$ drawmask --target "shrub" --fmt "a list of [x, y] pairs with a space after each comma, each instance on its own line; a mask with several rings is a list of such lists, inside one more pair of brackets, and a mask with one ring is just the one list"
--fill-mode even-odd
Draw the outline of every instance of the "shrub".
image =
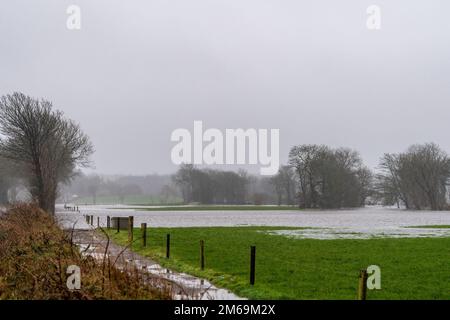
[[[0, 299], [169, 299], [170, 295], [166, 285], [162, 282], [155, 284], [155, 279], [149, 280], [149, 275], [135, 269], [124, 271], [115, 266], [107, 259], [100, 261], [81, 254], [77, 246], [72, 243], [69, 234], [60, 228], [53, 217], [35, 206], [31, 205], [18, 205], [0, 214]], [[66, 271], [69, 265], [77, 265], [81, 270], [81, 290], [69, 290], [66, 284], [68, 275]]]

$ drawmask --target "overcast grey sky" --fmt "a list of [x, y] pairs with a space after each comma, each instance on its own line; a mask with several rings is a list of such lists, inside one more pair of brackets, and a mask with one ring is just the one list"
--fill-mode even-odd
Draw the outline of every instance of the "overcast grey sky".
[[[281, 161], [285, 163], [290, 147], [296, 144], [314, 143], [356, 148], [369, 166], [374, 167], [382, 153], [403, 151], [411, 143], [434, 141], [450, 152], [450, 36], [450, 1], [426, 0], [418, 1], [312, 0], [308, 1], [286, 0], [80, 0], [62, 1], [40, 0], [1, 1], [0, 8], [0, 95], [18, 90], [35, 97], [44, 97], [79, 123], [92, 139], [96, 149], [93, 159], [99, 173], [141, 174], [154, 172], [167, 173], [177, 170], [170, 160], [170, 133], [177, 128], [192, 128], [194, 120], [202, 120], [206, 128], [280, 128]], [[68, 30], [66, 9], [71, 3], [81, 7], [81, 30]], [[371, 3], [381, 7], [381, 30], [368, 30], [366, 9]]]

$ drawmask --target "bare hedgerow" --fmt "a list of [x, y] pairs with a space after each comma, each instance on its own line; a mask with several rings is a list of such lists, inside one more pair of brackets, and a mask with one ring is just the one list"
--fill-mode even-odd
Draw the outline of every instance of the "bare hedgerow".
[[[12, 208], [0, 215], [0, 299], [170, 299], [170, 292], [165, 283], [156, 283], [154, 278], [150, 283], [147, 275], [136, 269], [122, 270], [117, 267], [108, 259], [98, 261], [88, 256], [83, 256], [75, 245], [71, 243], [70, 236], [59, 227], [53, 217], [37, 207], [30, 205], [21, 205]], [[67, 286], [67, 277], [66, 270], [69, 265], [76, 265], [80, 267], [82, 276], [82, 285], [80, 290], [70, 291]]]

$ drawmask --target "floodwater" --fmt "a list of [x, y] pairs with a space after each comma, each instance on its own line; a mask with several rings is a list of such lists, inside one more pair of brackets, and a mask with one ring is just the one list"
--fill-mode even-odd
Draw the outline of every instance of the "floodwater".
[[[57, 216], [65, 228], [81, 229], [79, 233], [86, 234], [85, 230], [90, 230], [94, 228], [87, 224], [84, 215], [93, 215], [95, 228], [98, 222], [102, 227], [106, 226], [106, 216], [114, 217], [121, 216], [133, 216], [136, 227], [145, 222], [150, 227], [198, 227], [221, 226], [272, 226], [279, 227], [274, 230], [260, 231], [277, 236], [284, 236], [289, 238], [330, 239], [366, 239], [392, 237], [396, 238], [405, 237], [450, 237], [450, 228], [417, 228], [417, 226], [432, 225], [450, 225], [450, 211], [410, 211], [377, 207], [371, 207], [352, 210], [252, 211], [142, 211], [115, 206], [81, 206], [79, 212], [66, 211], [61, 206], [57, 206]], [[126, 263], [130, 263], [150, 274], [170, 281], [176, 285], [176, 290], [173, 294], [174, 299], [242, 299], [228, 290], [216, 287], [207, 281], [184, 273], [178, 273], [164, 268], [152, 261], [128, 250], [124, 255]], [[97, 245], [92, 246], [93, 240], [80, 238], [76, 243], [82, 248], [92, 248], [89, 254], [95, 257], [100, 253], [99, 259], [103, 257], [104, 250], [101, 245], [101, 236], [97, 233], [92, 231], [93, 237], [97, 241]], [[120, 247], [112, 244], [111, 248], [117, 247], [115, 252], [122, 252]], [[302, 227], [302, 229], [287, 229], [282, 227]], [[114, 250], [110, 249], [109, 255], [114, 255]]]
[[64, 225], [69, 228], [73, 226], [78, 229], [89, 228], [82, 215], [94, 215], [94, 226], [97, 226], [97, 217], [100, 217], [100, 226], [106, 226], [106, 217], [129, 216], [134, 216], [134, 222], [137, 227], [142, 223], [147, 223], [148, 227], [198, 227], [221, 226], [256, 226], [307, 227], [307, 229], [297, 230], [275, 230], [267, 233], [299, 238], [328, 239], [367, 239], [379, 237], [450, 237], [450, 229], [412, 228], [405, 227], [429, 225], [450, 225], [450, 211], [409, 211], [405, 210], [379, 207], [371, 207], [347, 210], [318, 210], [244, 211], [141, 211], [134, 209], [129, 209], [119, 206], [79, 206], [80, 212], [64, 211], [61, 205], [58, 209], [58, 215]]
[[115, 265], [122, 270], [129, 270], [129, 266], [134, 266], [143, 271], [154, 276], [151, 283], [156, 287], [161, 286], [164, 288], [169, 288], [172, 298], [176, 300], [239, 300], [244, 299], [225, 289], [216, 287], [208, 281], [185, 273], [181, 273], [166, 269], [157, 263], [130, 250], [112, 243], [107, 244], [106, 239], [103, 235], [92, 230], [76, 230], [73, 235], [73, 242], [78, 245], [83, 255], [88, 255], [101, 262], [105, 258], [111, 261], [116, 261]]

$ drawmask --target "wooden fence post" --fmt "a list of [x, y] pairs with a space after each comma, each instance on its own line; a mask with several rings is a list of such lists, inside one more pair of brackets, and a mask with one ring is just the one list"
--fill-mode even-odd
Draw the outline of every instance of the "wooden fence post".
[[166, 258], [170, 258], [170, 234], [167, 234], [166, 241]]
[[110, 216], [107, 216], [107, 229], [110, 229]]
[[90, 219], [90, 223], [93, 227], [93, 223], [94, 219], [93, 215], [91, 215]]
[[145, 223], [141, 223], [141, 228], [142, 242], [142, 246], [145, 247], [146, 247], [147, 243], [147, 224]]
[[116, 217], [117, 227], [117, 233], [120, 233], [120, 217]]
[[364, 270], [360, 270], [359, 280], [358, 287], [358, 297], [357, 295], [358, 300], [366, 300], [367, 294], [367, 282], [368, 276], [367, 271], [363, 269]]
[[205, 259], [204, 244], [204, 240], [200, 240], [200, 266], [201, 270], [204, 270], [205, 264]]
[[254, 285], [255, 281], [255, 274], [256, 250], [256, 246], [251, 246], [250, 263], [250, 284], [253, 285]]
[[134, 218], [133, 216], [129, 216], [128, 219], [128, 240], [130, 243], [134, 240], [133, 239]]
[[98, 215], [97, 220], [97, 227], [100, 228], [100, 218]]

